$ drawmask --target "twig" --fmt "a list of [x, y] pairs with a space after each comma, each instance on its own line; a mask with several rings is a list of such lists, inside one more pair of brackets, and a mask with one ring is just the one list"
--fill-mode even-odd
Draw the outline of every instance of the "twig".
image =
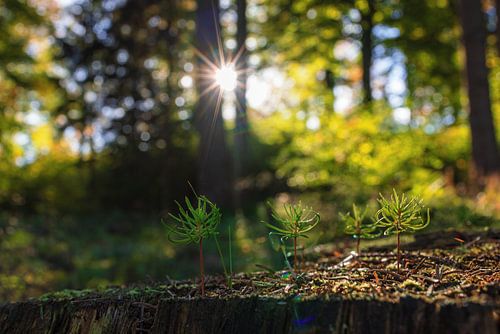
[[411, 276], [414, 277], [422, 279], [431, 283], [439, 283], [440, 281], [440, 280], [433, 278], [422, 275], [419, 275], [415, 274]]
[[464, 271], [459, 269], [457, 270], [451, 270], [442, 274], [441, 277], [442, 277], [452, 274], [457, 273], [461, 273]]
[[471, 241], [463, 245], [464, 248], [467, 248], [481, 240], [481, 236], [479, 236], [477, 237]]
[[333, 277], [327, 277], [324, 279], [329, 280], [333, 280], [348, 279], [352, 279], [351, 277], [347, 276], [335, 276]]
[[353, 251], [349, 253], [351, 254], [344, 259], [332, 268], [336, 269], [342, 267], [343, 267], [350, 262], [359, 255], [355, 252]]
[[413, 273], [417, 272], [420, 267], [425, 263], [426, 259], [424, 257], [419, 263], [411, 272]]

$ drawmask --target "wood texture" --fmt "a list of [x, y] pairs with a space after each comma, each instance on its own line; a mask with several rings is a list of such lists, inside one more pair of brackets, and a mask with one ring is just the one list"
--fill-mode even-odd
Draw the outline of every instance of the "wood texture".
[[307, 301], [301, 301], [296, 298], [287, 300], [253, 297], [249, 298], [173, 300], [150, 300], [146, 303], [127, 300], [94, 299], [59, 302], [28, 302], [0, 305], [0, 333], [192, 333], [385, 333], [456, 333], [460, 334], [471, 333], [498, 334], [498, 309], [493, 305], [465, 304], [430, 304], [418, 299], [408, 297], [404, 298], [398, 303], [365, 300], [319, 299]]

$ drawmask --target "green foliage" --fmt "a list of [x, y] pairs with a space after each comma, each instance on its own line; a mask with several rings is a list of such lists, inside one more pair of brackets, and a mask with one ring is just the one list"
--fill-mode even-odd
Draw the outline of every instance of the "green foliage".
[[370, 239], [379, 237], [380, 233], [377, 228], [373, 223], [367, 224], [365, 218], [367, 212], [367, 208], [361, 212], [354, 203], [353, 205], [352, 216], [350, 211], [346, 214], [340, 214], [343, 221], [346, 225], [344, 231], [347, 234], [352, 235], [356, 239]]
[[378, 201], [381, 207], [376, 213], [374, 221], [374, 225], [383, 229], [385, 235], [397, 234], [397, 269], [400, 270], [400, 259], [401, 255], [400, 246], [400, 234], [404, 232], [414, 232], [425, 228], [430, 222], [430, 210], [427, 208], [427, 219], [422, 218], [422, 210], [424, 209], [423, 200], [418, 197], [409, 197], [403, 193], [399, 196], [394, 188], [390, 199], [387, 199], [380, 193]]
[[[199, 247], [200, 281], [201, 294], [203, 298], [204, 294], [204, 271], [203, 248], [203, 240], [211, 236], [215, 238], [226, 276], [228, 275], [220, 247], [216, 238], [217, 234], [217, 228], [221, 220], [221, 214], [219, 208], [204, 196], [198, 196], [195, 192], [197, 204], [195, 208], [186, 196], [185, 201], [187, 209], [185, 210], [180, 203], [176, 202], [180, 213], [177, 217], [169, 212], [169, 216], [178, 224], [174, 227], [169, 225], [165, 225], [168, 231], [168, 237], [170, 241], [176, 244], [181, 244], [198, 243]], [[228, 285], [231, 285], [229, 278]]]
[[177, 244], [188, 243], [199, 243], [201, 240], [217, 234], [217, 227], [221, 220], [221, 214], [219, 208], [204, 196], [197, 196], [196, 202], [198, 206], [194, 207], [189, 199], [185, 196], [186, 209], [184, 209], [180, 203], [176, 202], [179, 212], [178, 217], [170, 213], [168, 214], [173, 220], [177, 222], [177, 225], [173, 227], [165, 223], [168, 233], [168, 237], [170, 241]]
[[[2, 163], [13, 163], [15, 158], [19, 158], [23, 150], [13, 139], [14, 134], [22, 132], [31, 136], [32, 141], [38, 127], [23, 120], [27, 112], [38, 108], [46, 117], [58, 106], [61, 90], [55, 83], [54, 76], [49, 70], [54, 64], [52, 43], [48, 42], [48, 38], [54, 38], [49, 35], [48, 20], [37, 13], [37, 5], [28, 1], [10, 0], [0, 1], [0, 45], [0, 154], [2, 158]], [[36, 52], [29, 52], [35, 41], [45, 40], [45, 43], [36, 43]], [[0, 174], [3, 174], [2, 167], [0, 165]], [[33, 109], [34, 105], [39, 107]]]
[[[310, 232], [320, 221], [320, 215], [311, 208], [302, 206], [301, 203], [297, 204], [284, 204], [283, 207], [286, 215], [280, 216], [269, 203], [269, 206], [271, 210], [271, 215], [275, 221], [275, 224], [263, 222], [267, 227], [273, 230], [270, 235], [274, 233], [281, 237], [281, 241], [284, 247], [284, 243], [282, 239], [293, 238], [294, 268], [297, 268], [297, 239], [300, 237], [307, 238], [306, 233]], [[286, 248], [282, 248], [283, 252]]]
[[427, 208], [427, 219], [423, 219], [421, 212], [424, 208], [423, 204], [423, 200], [418, 197], [409, 197], [403, 193], [399, 196], [394, 188], [390, 199], [386, 199], [381, 193], [378, 200], [381, 207], [376, 213], [375, 226], [384, 229], [384, 235], [399, 234], [403, 232], [414, 232], [425, 228], [430, 222], [430, 210]]
[[274, 233], [286, 238], [295, 238], [302, 237], [307, 238], [306, 233], [312, 230], [320, 221], [320, 215], [311, 208], [302, 206], [301, 203], [297, 204], [285, 204], [283, 206], [286, 215], [281, 216], [274, 210], [270, 204], [271, 214], [276, 223], [274, 224], [263, 222], [266, 226], [274, 231]]

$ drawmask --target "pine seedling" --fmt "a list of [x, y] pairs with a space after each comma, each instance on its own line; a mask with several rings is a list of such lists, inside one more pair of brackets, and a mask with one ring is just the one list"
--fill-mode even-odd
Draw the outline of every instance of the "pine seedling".
[[352, 235], [355, 240], [356, 238], [356, 252], [359, 256], [360, 252], [360, 243], [361, 239], [371, 239], [379, 237], [381, 233], [373, 223], [366, 223], [365, 219], [367, 208], [366, 208], [361, 212], [355, 204], [353, 204], [352, 212], [353, 213], [349, 212], [345, 214], [340, 214], [341, 218], [346, 225], [344, 231], [347, 235]]
[[314, 228], [320, 221], [320, 214], [312, 210], [312, 208], [304, 207], [300, 204], [284, 204], [283, 207], [285, 212], [285, 216], [280, 216], [272, 207], [269, 202], [268, 204], [271, 210], [271, 215], [275, 222], [274, 224], [263, 222], [266, 226], [274, 231], [274, 233], [280, 236], [284, 239], [292, 238], [294, 246], [294, 270], [297, 270], [297, 239], [301, 237], [307, 238], [306, 234]]
[[196, 207], [194, 207], [189, 199], [185, 198], [186, 209], [184, 209], [180, 203], [176, 202], [179, 212], [177, 216], [169, 213], [169, 216], [176, 222], [175, 226], [165, 224], [168, 232], [168, 237], [170, 241], [176, 244], [198, 244], [199, 248], [200, 282], [201, 295], [204, 296], [205, 292], [204, 285], [204, 270], [203, 247], [203, 240], [211, 236], [216, 236], [217, 232], [217, 228], [221, 220], [221, 214], [219, 208], [204, 196], [200, 196], [196, 195]]
[[394, 188], [390, 199], [387, 199], [380, 193], [378, 201], [381, 207], [376, 213], [374, 221], [374, 225], [383, 229], [385, 235], [397, 234], [397, 268], [399, 273], [400, 267], [400, 234], [404, 232], [414, 232], [424, 228], [430, 223], [430, 212], [427, 208], [427, 217], [425, 220], [421, 213], [424, 208], [423, 201], [420, 197], [409, 197], [404, 194], [398, 195]]

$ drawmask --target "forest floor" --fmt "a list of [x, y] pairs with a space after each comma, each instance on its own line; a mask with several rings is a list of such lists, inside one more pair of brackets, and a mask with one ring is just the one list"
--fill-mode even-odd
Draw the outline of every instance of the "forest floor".
[[[396, 254], [392, 246], [373, 248], [363, 251], [358, 255], [352, 252], [340, 252], [332, 245], [323, 245], [311, 249], [302, 254], [296, 270], [268, 271], [235, 274], [232, 279], [232, 289], [228, 288], [225, 276], [206, 276], [205, 299], [225, 299], [237, 297], [267, 297], [281, 299], [307, 300], [313, 298], [341, 297], [345, 299], [358, 299], [396, 302], [401, 298], [407, 296], [421, 299], [427, 302], [450, 302], [463, 303], [472, 302], [480, 304], [500, 305], [500, 234], [493, 232], [479, 234], [461, 234], [453, 233], [424, 235], [411, 244], [403, 245], [401, 269], [397, 270]], [[47, 294], [37, 300], [44, 302], [71, 300], [82, 302], [89, 302], [114, 299], [136, 300], [147, 302], [162, 299], [192, 299], [201, 297], [198, 284], [192, 280], [174, 281], [166, 280], [152, 284], [123, 287], [111, 287], [103, 291], [83, 290], [78, 291], [68, 290]]]

